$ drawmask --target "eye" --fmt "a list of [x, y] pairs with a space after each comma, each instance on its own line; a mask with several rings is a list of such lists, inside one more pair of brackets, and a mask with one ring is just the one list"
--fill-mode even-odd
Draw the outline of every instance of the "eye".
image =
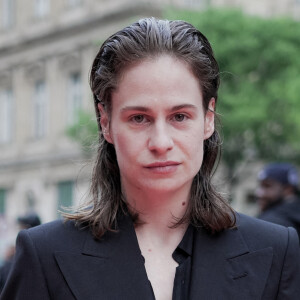
[[178, 122], [182, 122], [183, 121], [187, 118], [186, 115], [182, 114], [183, 113], [179, 113], [174, 115], [174, 120]]
[[145, 122], [146, 120], [144, 115], [136, 115], [134, 116], [130, 119], [134, 122], [139, 124]]

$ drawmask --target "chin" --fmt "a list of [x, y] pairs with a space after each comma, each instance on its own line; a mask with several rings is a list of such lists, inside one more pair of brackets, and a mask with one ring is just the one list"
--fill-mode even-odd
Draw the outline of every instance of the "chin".
[[142, 189], [147, 190], [150, 192], [157, 193], [166, 193], [175, 192], [182, 188], [188, 187], [190, 189], [192, 181], [193, 180], [182, 182], [184, 181], [180, 181], [172, 179], [168, 179], [166, 180], [162, 179], [158, 179], [156, 180], [152, 180], [144, 183]]

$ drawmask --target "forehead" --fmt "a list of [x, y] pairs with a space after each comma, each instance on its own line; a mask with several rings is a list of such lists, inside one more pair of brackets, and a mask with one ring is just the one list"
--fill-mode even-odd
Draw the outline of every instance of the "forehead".
[[[119, 84], [121, 83], [125, 76], [130, 76], [130, 74], [137, 72], [141, 69], [146, 68], [151, 68], [152, 71], [158, 70], [160, 74], [161, 79], [164, 74], [169, 74], [170, 69], [173, 70], [179, 68], [184, 71], [186, 70], [192, 75], [194, 75], [189, 63], [184, 60], [177, 57], [171, 53], [162, 53], [164, 54], [159, 54], [151, 56], [146, 57], [140, 60], [135, 61], [126, 65], [126, 63], [122, 69], [118, 77], [119, 79]], [[162, 67], [166, 66], [170, 67], [168, 69], [160, 68], [159, 69], [160, 65]]]
[[266, 179], [260, 181], [260, 185], [263, 187], [278, 188], [280, 188], [284, 186], [283, 184], [278, 181], [275, 180], [270, 178], [266, 178]]
[[196, 76], [195, 76], [187, 63], [170, 55], [162, 55], [157, 57], [146, 59], [126, 67], [120, 75], [116, 89], [112, 93], [112, 106], [114, 106], [114, 102], [122, 102], [126, 101], [137, 102], [136, 105], [143, 101], [146, 102], [151, 100], [151, 103], [158, 102], [174, 102], [174, 105], [179, 105], [178, 101], [193, 101], [197, 98], [198, 104], [202, 104], [202, 94], [200, 82]]

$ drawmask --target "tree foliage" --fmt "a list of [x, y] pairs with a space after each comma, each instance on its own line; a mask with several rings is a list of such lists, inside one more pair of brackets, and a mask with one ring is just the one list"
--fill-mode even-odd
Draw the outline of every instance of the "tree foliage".
[[[169, 19], [182, 19], [191, 23], [207, 36], [212, 45], [221, 70], [221, 84], [219, 95], [218, 111], [221, 116], [223, 137], [224, 135], [223, 160], [230, 170], [234, 170], [237, 163], [243, 160], [251, 158], [262, 160], [285, 160], [300, 163], [300, 157], [300, 50], [300, 23], [289, 19], [265, 19], [247, 15], [235, 10], [219, 10], [212, 9], [201, 12], [193, 11], [171, 10], [167, 11], [165, 17]], [[78, 119], [78, 123], [68, 130], [69, 135], [78, 140], [87, 150], [92, 142], [97, 140], [97, 124], [88, 113], [81, 112]]]
[[223, 157], [225, 163], [232, 169], [239, 162], [250, 157], [265, 160], [285, 160], [300, 163], [300, 120], [299, 116], [300, 108], [300, 23], [289, 19], [264, 19], [257, 17], [245, 15], [239, 11], [211, 9], [203, 12], [168, 10], [165, 18], [172, 19], [182, 19], [191, 23], [207, 36], [212, 45], [221, 70], [221, 84], [219, 94], [218, 112], [220, 113], [223, 126], [222, 129], [224, 138]]
[[93, 149], [93, 146], [97, 144], [98, 138], [98, 126], [96, 121], [92, 114], [89, 112], [81, 110], [79, 110], [78, 113], [76, 122], [71, 126], [67, 128], [67, 135], [77, 142], [81, 145], [82, 149], [86, 155], [90, 155]]

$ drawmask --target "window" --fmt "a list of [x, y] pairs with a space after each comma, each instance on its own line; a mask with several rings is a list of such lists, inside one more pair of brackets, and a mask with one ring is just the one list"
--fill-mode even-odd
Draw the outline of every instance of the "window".
[[66, 181], [58, 183], [58, 215], [60, 215], [59, 211], [65, 211], [65, 208], [70, 207], [73, 203], [73, 181]]
[[50, 8], [50, 4], [49, 0], [35, 0], [35, 16], [38, 18], [43, 18], [47, 15], [48, 15]]
[[35, 82], [34, 91], [33, 101], [34, 111], [34, 115], [33, 122], [34, 120], [33, 129], [33, 134], [34, 138], [38, 139], [43, 137], [46, 135], [47, 113], [46, 111], [47, 107], [47, 100], [46, 85], [44, 81], [43, 80], [39, 80]]
[[0, 189], [0, 215], [5, 213], [5, 206], [6, 190], [4, 189]]
[[82, 97], [82, 88], [81, 77], [79, 73], [74, 73], [69, 76], [68, 81], [67, 94], [67, 121], [68, 125], [72, 125], [73, 124], [77, 121], [78, 117], [78, 113], [81, 107]]
[[14, 23], [14, 5], [15, 1], [13, 0], [2, 0], [2, 25], [4, 29], [8, 29], [12, 27]]
[[0, 91], [0, 144], [5, 144], [10, 142], [12, 138], [13, 116], [12, 108], [13, 104], [13, 100], [12, 91], [11, 89], [7, 89], [3, 91]]

